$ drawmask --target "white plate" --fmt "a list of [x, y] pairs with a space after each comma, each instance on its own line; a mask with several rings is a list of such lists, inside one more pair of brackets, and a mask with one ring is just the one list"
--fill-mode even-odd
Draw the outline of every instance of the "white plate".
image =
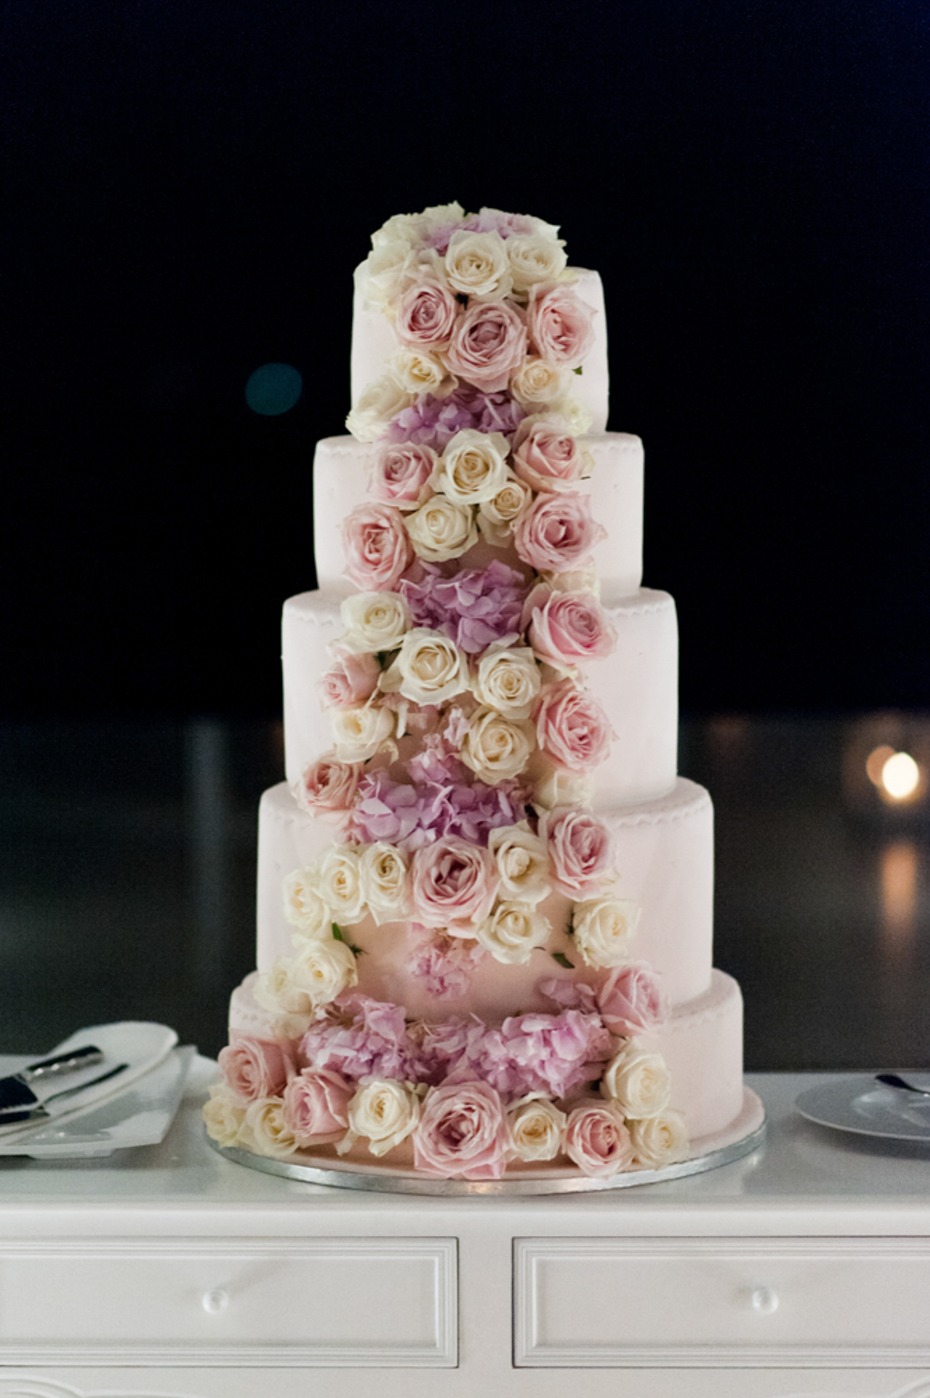
[[75, 1159], [107, 1156], [117, 1149], [156, 1144], [164, 1138], [175, 1116], [196, 1050], [192, 1045], [171, 1050], [166, 1059], [118, 1095], [93, 1103], [77, 1113], [32, 1129], [28, 1135], [0, 1142], [0, 1156], [23, 1156], [38, 1159]]
[[[796, 1110], [804, 1117], [818, 1124], [847, 1132], [890, 1140], [930, 1143], [930, 1098], [879, 1083], [874, 1076], [864, 1075], [812, 1088], [800, 1094], [795, 1103]], [[930, 1076], [911, 1073], [910, 1077], [920, 1085], [930, 1086]]]

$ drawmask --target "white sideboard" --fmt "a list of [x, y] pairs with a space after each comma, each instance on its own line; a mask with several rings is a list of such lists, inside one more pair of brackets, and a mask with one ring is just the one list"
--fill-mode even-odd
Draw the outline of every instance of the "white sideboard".
[[203, 1139], [198, 1110], [214, 1067], [200, 1059], [179, 1117], [163, 1145], [76, 1164], [0, 1159], [0, 1398], [408, 1398], [563, 1398], [572, 1390], [603, 1398], [930, 1398], [930, 1149], [873, 1143], [815, 1128], [792, 1112], [797, 1093], [826, 1075], [759, 1076], [750, 1080], [768, 1107], [769, 1138], [754, 1155], [701, 1176], [617, 1192], [530, 1198], [396, 1196], [304, 1184], [244, 1169], [217, 1156]]

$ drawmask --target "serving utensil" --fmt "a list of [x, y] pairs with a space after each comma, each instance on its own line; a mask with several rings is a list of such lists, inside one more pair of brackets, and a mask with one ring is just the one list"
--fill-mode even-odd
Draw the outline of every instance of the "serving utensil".
[[2, 1118], [5, 1125], [16, 1122], [29, 1123], [40, 1123], [50, 1119], [56, 1114], [49, 1110], [49, 1104], [68, 1098], [75, 1097], [84, 1091], [116, 1077], [127, 1069], [128, 1064], [122, 1063], [113, 1067], [91, 1079], [47, 1095], [41, 1102], [37, 1101], [33, 1107], [26, 1107], [19, 1111], [7, 1109]]
[[0, 1121], [19, 1120], [19, 1113], [28, 1112], [40, 1106], [42, 1101], [48, 1099], [46, 1094], [39, 1096], [32, 1088], [33, 1083], [42, 1084], [50, 1080], [93, 1065], [102, 1061], [104, 1054], [96, 1045], [88, 1044], [63, 1053], [59, 1053], [27, 1065], [17, 1073], [0, 1080]]
[[920, 1087], [900, 1075], [893, 1073], [880, 1073], [875, 1075], [876, 1081], [895, 1088], [909, 1091], [930, 1098], [930, 1089]]

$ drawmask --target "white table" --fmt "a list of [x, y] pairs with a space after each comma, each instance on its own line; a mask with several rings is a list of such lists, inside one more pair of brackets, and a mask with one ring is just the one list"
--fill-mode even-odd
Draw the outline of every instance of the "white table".
[[198, 1108], [213, 1067], [201, 1060], [180, 1115], [163, 1145], [78, 1164], [0, 1161], [0, 1395], [38, 1398], [296, 1398], [559, 1398], [578, 1390], [588, 1398], [846, 1398], [930, 1398], [930, 1150], [861, 1143], [806, 1123], [792, 1112], [795, 1095], [826, 1075], [760, 1076], [749, 1080], [768, 1106], [769, 1138], [753, 1157], [702, 1175], [653, 1187], [583, 1195], [511, 1199], [406, 1197], [305, 1185], [247, 1170], [218, 1157], [203, 1141]]

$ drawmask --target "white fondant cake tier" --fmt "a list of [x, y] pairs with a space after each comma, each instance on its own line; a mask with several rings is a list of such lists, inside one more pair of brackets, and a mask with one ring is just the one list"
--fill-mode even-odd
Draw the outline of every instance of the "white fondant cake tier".
[[[674, 1004], [690, 1000], [706, 990], [711, 973], [713, 892], [713, 810], [706, 790], [680, 777], [670, 793], [656, 800], [619, 811], [600, 806], [599, 813], [615, 832], [617, 844], [617, 894], [638, 904], [643, 911], [631, 949], [632, 959], [649, 962], [660, 974]], [[351, 928], [351, 940], [366, 951], [358, 965], [360, 988], [373, 997], [403, 1004], [410, 1015], [437, 1018], [473, 1011], [489, 1021], [547, 1006], [535, 985], [541, 976], [576, 976], [553, 961], [552, 953], [563, 953], [574, 963], [580, 960], [566, 932], [569, 904], [561, 894], [551, 894], [540, 909], [556, 929], [545, 950], [534, 951], [527, 966], [501, 965], [488, 954], [474, 970], [465, 990], [459, 997], [436, 997], [411, 969], [411, 952], [415, 945], [404, 923], [375, 925], [370, 918]], [[257, 930], [257, 966], [266, 972], [278, 958], [292, 953], [292, 927], [284, 917], [283, 880], [295, 869], [308, 866], [330, 846], [338, 832], [333, 824], [299, 809], [285, 783], [264, 792], [259, 815]], [[598, 977], [584, 973], [581, 978], [593, 981]]]
[[[668, 1067], [672, 1085], [672, 1105], [683, 1113], [691, 1139], [721, 1130], [738, 1116], [742, 1103], [742, 1050], [743, 1004], [739, 985], [729, 976], [715, 968], [705, 993], [676, 1008], [662, 1031], [635, 1040], [646, 1051], [661, 1053]], [[253, 993], [257, 973], [252, 973], [232, 995], [230, 1009], [230, 1035], [266, 1039], [275, 1037], [268, 1012], [256, 1004]], [[348, 1159], [364, 1160], [368, 1149], [363, 1145], [349, 1155]], [[407, 1008], [408, 1019], [417, 1015]]]
[[[570, 288], [593, 310], [594, 343], [584, 361], [583, 372], [572, 386], [574, 395], [591, 419], [591, 430], [598, 433], [606, 428], [609, 392], [606, 323], [602, 282], [598, 272], [585, 269], [573, 269], [575, 276]], [[398, 344], [391, 322], [380, 310], [365, 308], [357, 289], [354, 298], [351, 361], [351, 402], [356, 404], [366, 387], [384, 375]]]
[[[605, 597], [621, 597], [638, 590], [642, 575], [643, 495], [643, 444], [638, 437], [618, 432], [580, 438], [581, 446], [593, 461], [593, 473], [572, 488], [590, 496], [593, 517], [607, 526], [609, 537], [597, 545], [591, 555]], [[313, 469], [314, 549], [318, 584], [321, 589], [333, 584], [348, 592], [341, 524], [351, 511], [368, 500], [369, 467], [375, 448], [346, 435], [323, 439], [317, 443]], [[490, 558], [505, 556], [482, 545], [461, 560], [461, 566], [476, 566]], [[507, 562], [515, 562], [513, 554], [507, 553]]]
[[[587, 662], [586, 689], [603, 707], [616, 737], [609, 756], [596, 773], [598, 803], [606, 807], [653, 799], [672, 789], [677, 771], [677, 684], [678, 634], [674, 602], [668, 594], [644, 588], [605, 609], [617, 633], [616, 649], [608, 657]], [[282, 626], [286, 779], [294, 785], [309, 764], [333, 747], [329, 711], [321, 705], [319, 683], [330, 662], [328, 647], [344, 633], [338, 593], [307, 592], [285, 602]]]

